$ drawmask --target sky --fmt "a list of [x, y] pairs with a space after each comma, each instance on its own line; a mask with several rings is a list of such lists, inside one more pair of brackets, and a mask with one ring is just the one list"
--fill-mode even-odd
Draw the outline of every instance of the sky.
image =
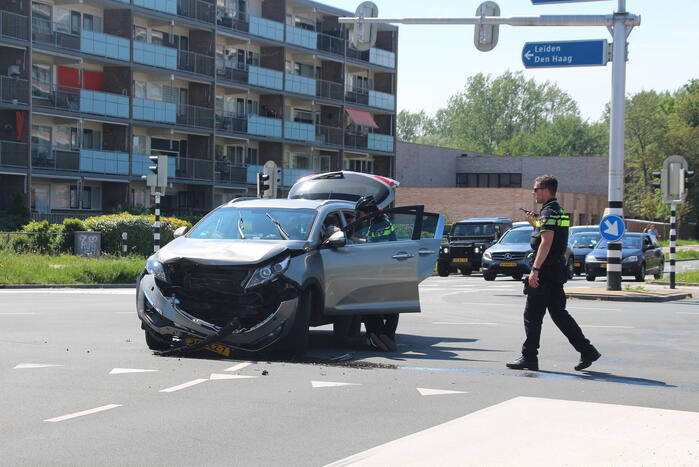
[[[527, 42], [590, 39], [608, 39], [611, 47], [611, 36], [606, 27], [523, 27], [501, 26], [498, 45], [491, 52], [479, 52], [473, 45], [474, 27], [469, 25], [399, 25], [398, 72], [398, 110], [425, 111], [430, 115], [447, 105], [449, 97], [463, 90], [468, 77], [480, 72], [497, 76], [506, 71], [522, 71], [527, 79], [532, 78], [539, 82], [549, 81], [566, 91], [578, 102], [583, 118], [593, 121], [599, 119], [611, 97], [611, 62], [604, 67], [525, 69], [521, 61], [522, 47]], [[626, 92], [632, 94], [644, 90], [675, 91], [694, 77], [699, 79], [699, 0], [626, 0], [626, 10], [641, 17], [641, 25], [633, 29], [629, 37]], [[378, 5], [380, 17], [454, 17], [473, 16], [481, 0], [372, 0]], [[573, 14], [610, 14], [616, 9], [618, 1], [613, 0], [533, 6], [529, 0], [496, 0], [503, 16], [515, 16]], [[361, 0], [319, 0], [323, 3], [354, 12]]]

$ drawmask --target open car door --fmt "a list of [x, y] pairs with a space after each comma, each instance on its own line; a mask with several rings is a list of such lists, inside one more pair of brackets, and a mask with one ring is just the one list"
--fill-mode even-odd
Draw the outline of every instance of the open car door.
[[[320, 252], [324, 269], [325, 285], [325, 313], [329, 315], [353, 315], [420, 312], [418, 285], [426, 263], [431, 260], [433, 269], [436, 259], [438, 242], [434, 248], [434, 256], [420, 251], [428, 249], [422, 243], [423, 206], [411, 206], [384, 210], [356, 220], [343, 229], [347, 240], [345, 246], [334, 248], [324, 245]], [[381, 232], [386, 234], [378, 238], [367, 233], [370, 226], [381, 224]]]
[[420, 231], [419, 248], [418, 252], [419, 256], [419, 261], [418, 282], [421, 282], [431, 276], [434, 271], [439, 254], [439, 250], [442, 240], [445, 224], [445, 216], [435, 213], [423, 213]]

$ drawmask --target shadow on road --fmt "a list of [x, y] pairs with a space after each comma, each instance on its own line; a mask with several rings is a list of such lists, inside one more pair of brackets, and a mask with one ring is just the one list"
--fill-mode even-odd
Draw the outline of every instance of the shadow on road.
[[621, 376], [605, 372], [589, 371], [585, 371], [581, 373], [571, 373], [540, 370], [536, 372], [526, 372], [520, 375], [524, 377], [535, 378], [540, 377], [570, 379], [578, 379], [598, 381], [633, 385], [644, 386], [649, 386], [671, 388], [676, 388], [677, 386], [668, 384], [662, 381], [641, 378]]

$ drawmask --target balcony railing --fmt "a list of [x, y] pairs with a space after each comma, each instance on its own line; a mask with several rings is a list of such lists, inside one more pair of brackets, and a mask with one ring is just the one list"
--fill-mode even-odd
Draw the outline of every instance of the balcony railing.
[[215, 9], [214, 4], [200, 0], [177, 0], [177, 15], [209, 23], [213, 23], [215, 18]]
[[11, 141], [0, 141], [0, 166], [5, 167], [12, 167], [27, 168], [27, 155], [28, 147], [27, 143]]
[[222, 133], [234, 134], [235, 133], [247, 133], [248, 120], [247, 116], [232, 112], [226, 111], [216, 111], [216, 129]]
[[347, 47], [347, 57], [356, 60], [364, 61], [389, 68], [395, 68], [395, 53], [390, 51], [376, 48], [373, 48], [367, 51], [360, 51], [352, 47]]
[[269, 136], [278, 138], [282, 138], [282, 120], [277, 118], [265, 117], [254, 115], [250, 115], [248, 118], [248, 133], [255, 135]]
[[129, 175], [129, 154], [125, 152], [108, 151], [97, 149], [80, 149], [79, 171], [104, 174]]
[[133, 43], [133, 60], [138, 63], [170, 69], [178, 69], [178, 53], [177, 49], [135, 40]]
[[56, 146], [46, 143], [32, 143], [32, 167], [40, 169], [65, 170], [70, 171], [78, 171], [80, 166], [80, 152], [78, 148], [72, 148], [68, 147]]
[[213, 111], [212, 109], [191, 105], [177, 105], [177, 114], [176, 123], [183, 126], [203, 128], [211, 129], [213, 125]]
[[249, 84], [269, 88], [280, 90], [283, 90], [284, 73], [280, 71], [254, 66], [249, 66]]
[[395, 110], [395, 95], [378, 91], [370, 90], [369, 92], [368, 105], [374, 107], [380, 108], [388, 110]]
[[314, 96], [316, 95], [317, 87], [315, 79], [299, 75], [288, 73], [286, 73], [285, 85], [285, 89], [290, 92]]
[[218, 6], [216, 10], [216, 20], [218, 25], [225, 28], [247, 33], [250, 31], [250, 26], [244, 13]]
[[58, 48], [70, 50], [80, 50], [81, 41], [79, 34], [73, 34], [67, 26], [59, 23], [54, 23], [41, 18], [32, 18], [32, 41], [52, 46]]
[[212, 180], [213, 176], [213, 161], [187, 157], [176, 157], [176, 165], [175, 178], [193, 180]]
[[19, 78], [13, 78], [6, 76], [0, 76], [0, 101], [8, 103], [21, 103], [28, 104], [28, 80]]
[[345, 41], [343, 38], [323, 33], [317, 33], [317, 49], [339, 55], [344, 55], [345, 47]]
[[73, 51], [77, 51], [126, 61], [130, 61], [130, 39], [104, 33], [87, 30], [82, 30], [77, 33], [72, 32], [67, 25], [59, 23], [53, 23], [45, 19], [33, 18], [32, 40], [35, 42], [50, 45], [57, 48]]
[[233, 83], [248, 84], [248, 76], [249, 74], [247, 70], [235, 67], [224, 66], [222, 61], [217, 63], [216, 74], [219, 80], [227, 81]]
[[76, 88], [61, 85], [57, 86], [33, 80], [32, 85], [32, 101], [35, 106], [52, 108], [66, 111], [92, 113], [102, 115], [125, 118], [129, 118], [129, 97], [120, 94]]
[[346, 91], [345, 98], [347, 102], [355, 103], [365, 105], [369, 105], [369, 90], [362, 88], [357, 88]]
[[139, 6], [150, 9], [175, 15], [177, 14], [178, 10], [177, 0], [133, 0], [133, 4]]
[[343, 100], [344, 85], [341, 83], [323, 80], [316, 80], [316, 96], [329, 99], [338, 100]]
[[340, 146], [344, 145], [343, 144], [343, 135], [344, 133], [342, 128], [320, 125], [316, 125], [316, 141], [321, 144]]
[[368, 136], [363, 134], [353, 133], [348, 132], [344, 134], [344, 145], [351, 148], [363, 149], [367, 149]]
[[0, 37], [6, 37], [24, 40], [28, 40], [29, 23], [27, 16], [22, 15], [7, 11], [0, 11]]
[[286, 29], [286, 42], [292, 44], [311, 49], [316, 49], [318, 44], [317, 34], [316, 32], [297, 27], [287, 26]]
[[220, 160], [215, 163], [215, 181], [219, 184], [235, 184], [246, 183], [247, 179], [247, 167], [235, 165], [228, 161]]
[[291, 121], [284, 121], [284, 138], [299, 141], [314, 142], [316, 138], [314, 125], [312, 123], [308, 123]]
[[177, 50], [177, 68], [180, 70], [187, 71], [192, 73], [210, 76], [214, 75], [214, 58], [212, 57], [197, 53], [183, 50]]
[[284, 32], [285, 24], [279, 22], [255, 16], [249, 16], [249, 33], [255, 35], [278, 41], [283, 42], [284, 40]]
[[387, 135], [375, 132], [365, 134], [349, 133], [345, 133], [345, 146], [360, 149], [366, 149], [387, 152], [393, 152], [394, 144], [394, 137], [390, 135]]

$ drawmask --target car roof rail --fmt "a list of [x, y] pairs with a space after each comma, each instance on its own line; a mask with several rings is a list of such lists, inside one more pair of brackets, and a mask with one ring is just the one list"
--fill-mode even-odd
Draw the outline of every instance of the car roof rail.
[[258, 200], [262, 198], [252, 197], [239, 197], [230, 201], [228, 204], [230, 204], [242, 201], [253, 200]]
[[335, 199], [327, 199], [329, 200], [324, 200], [319, 204], [322, 206], [329, 204], [337, 203], [348, 204], [352, 204], [352, 201], [347, 200]]

